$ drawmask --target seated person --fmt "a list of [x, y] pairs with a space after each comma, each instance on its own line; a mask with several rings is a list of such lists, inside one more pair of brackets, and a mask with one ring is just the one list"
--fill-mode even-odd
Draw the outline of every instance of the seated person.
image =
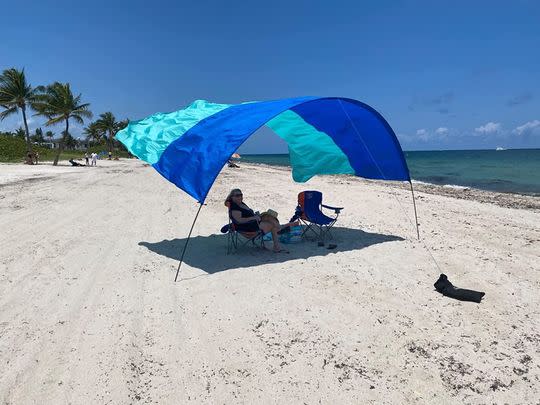
[[[273, 252], [288, 252], [280, 247], [278, 232], [283, 228], [277, 219], [277, 215], [274, 211], [270, 210], [260, 215], [257, 214], [243, 202], [243, 195], [240, 189], [233, 189], [225, 201], [225, 205], [229, 206], [229, 211], [231, 219], [236, 226], [236, 230], [240, 232], [256, 232], [260, 230], [265, 234], [270, 232], [272, 234], [273, 248]], [[292, 224], [286, 224], [284, 227], [290, 226]]]
[[34, 164], [33, 156], [31, 152], [28, 151], [26, 155], [25, 162], [25, 164], [32, 165]]
[[70, 162], [72, 166], [86, 166], [83, 164], [81, 164], [77, 162], [72, 159], [70, 159], [69, 162]]

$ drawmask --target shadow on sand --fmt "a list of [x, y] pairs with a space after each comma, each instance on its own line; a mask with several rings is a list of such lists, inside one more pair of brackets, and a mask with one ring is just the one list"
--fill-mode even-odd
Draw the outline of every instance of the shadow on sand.
[[[241, 248], [234, 254], [227, 255], [227, 235], [196, 236], [191, 238], [187, 251], [184, 257], [184, 262], [192, 267], [198, 268], [210, 274], [232, 269], [251, 267], [269, 263], [282, 263], [290, 260], [303, 259], [310, 257], [323, 256], [340, 252], [362, 249], [379, 243], [405, 240], [399, 236], [365, 232], [361, 230], [338, 227], [334, 227], [332, 231], [334, 238], [329, 242], [337, 245], [336, 249], [328, 249], [324, 247], [319, 247], [316, 242], [308, 240], [297, 244], [283, 245], [291, 253], [274, 253], [270, 250], [265, 250], [249, 245]], [[160, 255], [176, 260], [180, 260], [181, 253], [185, 243], [186, 239], [165, 240], [157, 242], [139, 242], [140, 245]], [[266, 247], [271, 248], [271, 242], [266, 242]]]

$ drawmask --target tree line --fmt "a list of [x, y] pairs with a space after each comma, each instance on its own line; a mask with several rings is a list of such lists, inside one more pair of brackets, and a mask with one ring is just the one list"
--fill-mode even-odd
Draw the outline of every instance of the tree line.
[[[70, 145], [74, 140], [69, 131], [70, 122], [75, 122], [82, 125], [85, 121], [93, 118], [89, 103], [82, 103], [82, 94], [75, 95], [72, 91], [69, 83], [55, 82], [46, 86], [33, 87], [28, 82], [23, 69], [10, 68], [3, 71], [0, 77], [0, 121], [14, 114], [22, 113], [24, 128], [19, 129], [12, 135], [24, 137], [29, 153], [33, 153], [33, 142], [40, 142], [44, 137], [41, 128], [36, 129], [36, 133], [32, 135], [29, 130], [28, 123], [28, 115], [32, 110], [35, 116], [40, 116], [46, 119], [44, 126], [49, 126], [60, 124], [64, 125], [56, 155], [54, 159], [53, 165], [57, 165], [59, 158], [65, 147]], [[127, 119], [118, 121], [112, 112], [106, 112], [99, 115], [98, 119], [88, 124], [83, 131], [88, 141], [99, 143], [105, 141], [109, 150], [112, 154], [114, 147], [114, 137], [118, 131], [126, 127], [130, 123]], [[50, 130], [44, 134], [52, 140], [54, 134]]]
[[[30, 138], [32, 145], [36, 144], [40, 146], [44, 144], [51, 144], [55, 142], [55, 133], [48, 129], [45, 133], [42, 128], [38, 127], [31, 133]], [[26, 141], [26, 131], [22, 126], [13, 131], [0, 131], [0, 135], [5, 136], [9, 136], [21, 139], [21, 140]], [[83, 144], [80, 140], [75, 138], [69, 133], [65, 136], [64, 143], [65, 149], [73, 149]], [[88, 146], [105, 143], [103, 137], [99, 136], [96, 138], [86, 136]], [[63, 132], [60, 136], [64, 136]]]

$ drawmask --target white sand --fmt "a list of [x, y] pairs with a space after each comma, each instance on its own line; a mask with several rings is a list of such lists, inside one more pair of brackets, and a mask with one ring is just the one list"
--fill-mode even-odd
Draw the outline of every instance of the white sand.
[[[197, 206], [193, 200], [139, 161], [103, 162], [96, 168], [0, 166], [0, 404], [254, 403], [305, 403], [309, 404], [410, 403], [454, 404], [463, 403], [531, 404], [540, 400], [540, 213], [419, 192], [418, 205], [423, 239], [442, 269], [456, 285], [487, 292], [482, 304], [459, 302], [439, 295], [432, 287], [439, 274], [424, 246], [415, 240], [415, 229], [405, 215], [413, 216], [410, 194], [405, 190], [343, 177], [321, 177], [304, 184], [293, 183], [287, 170], [251, 166], [225, 170], [216, 183], [199, 218], [178, 284], [173, 283], [178, 257]], [[222, 200], [230, 188], [241, 186], [248, 204], [259, 210], [274, 208], [285, 221], [293, 212], [299, 190], [320, 189], [329, 204], [346, 206], [335, 233], [336, 250], [330, 251], [311, 242], [290, 246], [291, 254], [276, 254], [251, 248], [227, 257], [225, 237], [218, 230], [227, 220]]]

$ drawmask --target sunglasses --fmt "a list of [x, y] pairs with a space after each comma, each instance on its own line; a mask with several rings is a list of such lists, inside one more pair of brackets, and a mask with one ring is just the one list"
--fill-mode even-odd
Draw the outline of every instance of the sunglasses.
[[234, 194], [233, 197], [243, 197], [243, 194]]

